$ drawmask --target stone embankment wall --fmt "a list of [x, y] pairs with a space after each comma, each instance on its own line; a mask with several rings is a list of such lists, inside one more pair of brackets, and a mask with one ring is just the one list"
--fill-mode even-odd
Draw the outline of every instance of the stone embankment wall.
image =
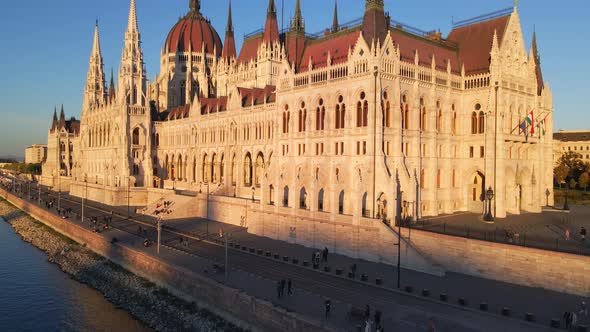
[[77, 243], [47, 227], [5, 201], [0, 201], [0, 213], [20, 236], [27, 242], [47, 253], [49, 261], [57, 265], [61, 270], [70, 275], [79, 282], [86, 284], [102, 293], [110, 302], [128, 311], [136, 318], [155, 330], [160, 331], [173, 331], [184, 330], [207, 331], [215, 330], [226, 331], [237, 331], [241, 329], [206, 310], [200, 309], [194, 304], [181, 300], [152, 283], [125, 270]]
[[[314, 248], [322, 248], [327, 247], [331, 252], [380, 263], [397, 264], [397, 248], [398, 238], [397, 233], [386, 226], [379, 220], [348, 215], [338, 215], [317, 211], [288, 208], [271, 205], [265, 205], [250, 200], [231, 197], [215, 196], [209, 196], [208, 205], [206, 194], [201, 193], [176, 207], [173, 215], [166, 218], [206, 217], [212, 220], [243, 227], [247, 227], [249, 233], [256, 235]], [[408, 243], [402, 240], [402, 267], [439, 276], [444, 275], [444, 269], [434, 263]], [[171, 200], [178, 199], [176, 195]]]
[[[538, 287], [571, 294], [586, 296], [590, 296], [590, 257], [544, 250], [456, 237], [411, 229], [411, 243], [417, 248], [450, 271], [532, 287]], [[409, 236], [407, 229], [403, 229], [402, 235]]]
[[[101, 256], [106, 258], [138, 276], [146, 279], [170, 291], [171, 293], [189, 303], [193, 302], [238, 325], [248, 329], [264, 331], [329, 331], [330, 329], [317, 322], [275, 306], [269, 302], [258, 299], [238, 290], [231, 288], [179, 266], [170, 264], [120, 243], [112, 244], [101, 236], [72, 223], [57, 217], [47, 211], [10, 194], [0, 188], [0, 196], [4, 197], [18, 208], [40, 221], [54, 230], [72, 239]], [[114, 281], [113, 285], [126, 285], [125, 281]], [[196, 328], [196, 330], [210, 331], [218, 329]], [[161, 315], [167, 320], [167, 313]], [[178, 325], [172, 330], [178, 330]]]

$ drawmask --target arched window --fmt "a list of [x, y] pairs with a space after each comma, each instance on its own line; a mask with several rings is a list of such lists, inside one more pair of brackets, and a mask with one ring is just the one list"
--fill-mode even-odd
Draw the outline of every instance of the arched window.
[[139, 136], [139, 128], [135, 128], [133, 131], [132, 138], [132, 143], [133, 145], [137, 145], [141, 144], [138, 142], [140, 141]]
[[343, 97], [340, 95], [338, 98], [338, 102], [336, 106], [335, 127], [337, 129], [344, 129], [345, 127], [345, 118], [346, 106], [343, 101]]
[[264, 170], [264, 156], [261, 151], [257, 156], [256, 160], [255, 175], [255, 185], [259, 188], [261, 184], [261, 180]]
[[437, 112], [436, 129], [438, 133], [439, 131], [439, 134], [442, 130], [442, 126], [443, 116], [441, 106], [441, 102], [439, 101], [437, 101]]
[[453, 135], [457, 135], [457, 113], [455, 110], [455, 104], [453, 104], [452, 106], [451, 104], [451, 109], [453, 112], [453, 117], [451, 125], [451, 132]]
[[224, 178], [225, 164], [225, 160], [224, 155], [223, 153], [220, 160], [219, 169], [219, 175], [220, 183], [224, 183]]
[[184, 80], [180, 82], [180, 106], [185, 105], [186, 103], [186, 83]]
[[421, 170], [420, 179], [420, 188], [424, 189], [425, 187], [425, 170], [423, 169]]
[[477, 134], [478, 132], [478, 123], [477, 114], [476, 112], [472, 112], [471, 119], [471, 133], [473, 134]]
[[324, 130], [325, 112], [325, 107], [323, 104], [323, 99], [320, 98], [318, 103], [318, 107], [316, 109], [316, 130]]
[[383, 93], [383, 97], [384, 101], [382, 106], [382, 110], [383, 114], [382, 113], [383, 119], [383, 127], [389, 128], [391, 127], [390, 114], [390, 103], [388, 99], [388, 95], [386, 91]]
[[319, 191], [318, 196], [318, 211], [323, 211], [324, 209], [324, 190], [323, 188]]
[[367, 209], [367, 199], [368, 195], [367, 192], [365, 192], [362, 197], [362, 204], [361, 208], [362, 216], [367, 218], [370, 217], [369, 212]]
[[338, 212], [340, 214], [344, 214], [344, 203], [345, 195], [344, 191], [341, 191], [339, 195], [339, 199]]
[[211, 180], [212, 183], [217, 183], [217, 176], [218, 178], [217, 169], [217, 156], [214, 152], [212, 156], [210, 168]]
[[244, 162], [244, 170], [243, 168], [244, 174], [244, 186], [249, 188], [252, 184], [252, 159], [250, 153], [248, 152], [245, 157]]
[[485, 116], [482, 110], [481, 112], [480, 110], [479, 115], [479, 121], [478, 123], [479, 133], [482, 134], [485, 132]]
[[439, 168], [437, 171], [437, 189], [440, 189], [441, 187], [441, 171]]
[[301, 102], [301, 107], [299, 111], [298, 131], [301, 132], [305, 132], [306, 130], [306, 122], [307, 112], [305, 108], [305, 103], [303, 102]]
[[300, 190], [299, 208], [302, 209], [307, 209], [307, 193], [305, 187], [302, 187]]
[[426, 108], [424, 98], [420, 98], [420, 129], [421, 131], [425, 131], [427, 126], [426, 123], [427, 118], [426, 117]]
[[208, 175], [207, 177], [208, 169], [208, 157], [206, 153], [203, 157], [202, 162], [201, 168], [202, 172], [201, 171], [202, 178], [202, 182], [207, 183], [208, 181]]
[[283, 205], [284, 207], [288, 207], [289, 205], [289, 190], [288, 186], [285, 186], [283, 192]]
[[183, 168], [183, 160], [182, 155], [179, 155], [178, 160], [178, 180], [181, 181], [182, 181], [184, 177]]
[[287, 105], [286, 104], [284, 108], [285, 110], [283, 113], [283, 133], [285, 134], [289, 132], [290, 113], [288, 112], [289, 106]]
[[368, 125], [368, 101], [366, 101], [366, 96], [365, 92], [361, 92], [359, 97], [360, 97], [359, 101], [357, 104], [357, 127], [367, 127]]

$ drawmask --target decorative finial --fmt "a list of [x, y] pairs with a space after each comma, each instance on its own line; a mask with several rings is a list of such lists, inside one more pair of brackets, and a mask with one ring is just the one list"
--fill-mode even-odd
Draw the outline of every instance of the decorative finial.
[[518, 3], [519, 1], [518, 0], [514, 0], [514, 8], [517, 9], [518, 7]]
[[189, 6], [191, 11], [194, 11], [199, 12], [201, 7], [200, 0], [189, 0]]

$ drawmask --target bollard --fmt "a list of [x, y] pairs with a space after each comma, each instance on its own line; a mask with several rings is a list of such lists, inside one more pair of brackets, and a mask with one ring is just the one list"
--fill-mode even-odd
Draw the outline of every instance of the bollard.
[[448, 297], [446, 293], [441, 293], [439, 297], [440, 299], [440, 301], [446, 302], [448, 301]]
[[249, 249], [245, 246], [243, 246], [240, 248], [244, 251], [247, 251]]
[[431, 292], [427, 289], [423, 289], [421, 294], [422, 294], [423, 297], [429, 297], [430, 293]]
[[259, 255], [263, 255], [263, 251], [259, 249], [258, 251], [257, 249], [257, 254]]
[[287, 256], [283, 256], [283, 260], [284, 262], [288, 262], [289, 261], [289, 257]]
[[479, 307], [481, 311], [488, 311], [488, 304], [486, 302], [482, 302]]
[[501, 315], [504, 316], [509, 317], [511, 315], [511, 311], [510, 308], [507, 307], [503, 307], [501, 311]]
[[559, 328], [561, 324], [559, 323], [561, 322], [560, 319], [557, 319], [553, 318], [550, 323], [550, 327], [555, 328]]
[[342, 269], [336, 269], [335, 271], [336, 275], [340, 275], [338, 276], [342, 275], [343, 272]]
[[529, 322], [533, 322], [535, 319], [534, 314], [530, 313], [526, 313], [525, 316], [525, 320]]
[[361, 281], [366, 282], [368, 281], [368, 276], [366, 274], [362, 274], [361, 277]]
[[331, 272], [331, 267], [327, 266], [324, 267], [324, 272], [329, 272], [327, 273]]
[[271, 257], [271, 252], [269, 252], [267, 251], [265, 255], [267, 257]]
[[277, 254], [275, 253], [273, 257], [275, 258], [273, 259], [279, 259], [280, 258], [279, 254]]
[[303, 266], [305, 267], [309, 267], [309, 262], [307, 261], [303, 261]]
[[351, 272], [348, 273], [348, 278], [354, 279], [354, 274]]
[[405, 286], [404, 290], [408, 293], [412, 293], [413, 291], [413, 287], [411, 286]]
[[375, 280], [376, 285], [382, 285], [383, 283], [382, 279], [378, 278]]
[[299, 260], [297, 258], [293, 258], [292, 261], [292, 263], [296, 265], [299, 264]]
[[464, 298], [459, 298], [458, 300], [458, 304], [462, 306], [467, 306], [468, 303], [466, 299]]
[[255, 253], [256, 249], [255, 251], [255, 248], [250, 248], [249, 252], [250, 250], [250, 253]]

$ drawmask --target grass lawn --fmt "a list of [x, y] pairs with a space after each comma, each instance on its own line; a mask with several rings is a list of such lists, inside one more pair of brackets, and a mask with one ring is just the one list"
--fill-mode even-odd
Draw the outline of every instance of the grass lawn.
[[[590, 205], [590, 191], [578, 190], [571, 190], [571, 188], [568, 192], [568, 203], [578, 205]], [[564, 188], [555, 187], [554, 189], [555, 201], [555, 205], [563, 204], [564, 200]]]

